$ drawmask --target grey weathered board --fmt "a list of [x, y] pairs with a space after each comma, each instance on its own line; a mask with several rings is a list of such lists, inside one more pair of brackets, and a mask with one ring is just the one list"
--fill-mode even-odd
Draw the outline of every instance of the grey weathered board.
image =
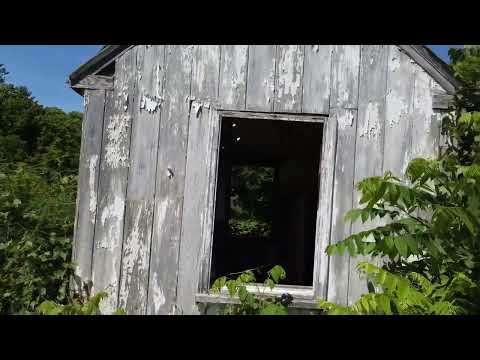
[[[358, 112], [358, 118], [355, 153], [355, 184], [368, 177], [381, 175], [383, 170], [384, 133], [385, 119], [385, 100], [387, 77], [388, 46], [382, 45], [363, 45], [361, 53]], [[348, 304], [352, 304], [363, 294], [368, 292], [366, 280], [360, 279], [357, 270], [357, 266], [360, 262], [372, 260], [370, 256], [358, 256], [350, 259], [350, 271], [348, 295]], [[356, 222], [352, 224], [352, 232], [356, 233], [379, 225], [375, 220], [366, 224]], [[358, 207], [361, 193], [355, 189], [353, 197], [354, 207]]]
[[195, 295], [197, 291], [201, 261], [200, 257], [204, 240], [210, 213], [208, 205], [210, 186], [210, 162], [212, 150], [212, 132], [219, 126], [215, 122], [214, 110], [210, 102], [216, 95], [219, 81], [217, 72], [211, 70], [219, 68], [220, 46], [204, 46], [197, 47], [194, 55], [191, 94], [196, 100], [192, 101], [189, 124], [187, 156], [183, 210], [183, 215], [178, 273], [177, 297], [176, 302], [181, 314], [195, 314]]
[[121, 274], [119, 297], [119, 307], [125, 308], [129, 314], [144, 314], [146, 309], [149, 267], [150, 246], [152, 233], [156, 167], [161, 105], [163, 93], [164, 63], [164, 45], [138, 45], [137, 50], [136, 73], [136, 84], [133, 102], [133, 112], [130, 148], [130, 162], [127, 188]]
[[[335, 243], [342, 240], [350, 234], [350, 224], [343, 222], [344, 215], [352, 206], [352, 198], [354, 170], [355, 137], [357, 124], [358, 78], [360, 59], [360, 45], [355, 45], [333, 46], [332, 59], [330, 110], [330, 121], [337, 122], [337, 138], [332, 208], [331, 243]], [[348, 255], [340, 256], [336, 254], [330, 257], [327, 300], [341, 304], [346, 304], [348, 287], [348, 264], [349, 260]]]
[[171, 314], [175, 312], [175, 303], [182, 218], [188, 131], [190, 97], [190, 89], [192, 62], [192, 46], [175, 45], [166, 47], [166, 58], [165, 62], [166, 74], [164, 92], [164, 102], [162, 107], [157, 165], [153, 234], [150, 259], [150, 269], [147, 314]]
[[407, 165], [410, 158], [410, 148], [412, 125], [412, 115], [414, 92], [414, 65], [406, 54], [400, 51], [398, 47], [394, 46], [389, 46], [389, 53], [387, 73], [386, 107], [385, 128], [385, 145], [383, 154], [384, 158], [384, 167], [383, 171], [391, 171], [396, 177], [403, 177]]
[[220, 74], [219, 93], [219, 101], [222, 105], [222, 109], [244, 110], [246, 105], [246, 90], [247, 80], [248, 58], [248, 45], [223, 45], [221, 49]]
[[[91, 280], [92, 255], [95, 224], [97, 205], [97, 195], [100, 157], [102, 140], [104, 111], [105, 103], [105, 90], [86, 90], [84, 94], [85, 100], [85, 113], [82, 128], [82, 139], [79, 164], [78, 190], [73, 255], [73, 261], [79, 265], [76, 268], [76, 275], [84, 282]], [[76, 284], [81, 287], [83, 284]]]
[[323, 130], [323, 136], [320, 167], [319, 172], [320, 189], [319, 190], [319, 204], [317, 212], [317, 220], [315, 255], [314, 277], [313, 277], [315, 292], [314, 296], [317, 298], [326, 299], [327, 295], [328, 281], [328, 272], [329, 260], [326, 254], [326, 250], [330, 239], [332, 215], [333, 193], [333, 187], [335, 167], [330, 165], [335, 163], [338, 127], [338, 123], [335, 118], [330, 118], [324, 123]]
[[275, 92], [274, 111], [279, 112], [301, 112], [303, 88], [304, 45], [277, 45], [276, 63], [275, 86]]
[[415, 64], [415, 75], [414, 98], [412, 116], [411, 159], [418, 157], [435, 158], [438, 152], [439, 133], [440, 127], [433, 110], [433, 102], [432, 85], [433, 79], [421, 68]]
[[330, 89], [331, 67], [331, 63], [332, 45], [305, 45], [304, 56], [303, 83], [302, 112], [306, 113], [329, 114]]
[[108, 295], [107, 299], [101, 303], [101, 309], [103, 313], [112, 313], [117, 307], [124, 219], [125, 201], [129, 161], [131, 122], [133, 111], [132, 105], [135, 86], [135, 59], [136, 47], [123, 54], [117, 61], [116, 77], [113, 94], [106, 99], [103, 142], [98, 197], [98, 209], [95, 231], [92, 278], [95, 292], [106, 291]]
[[275, 85], [276, 53], [277, 46], [273, 45], [249, 45], [248, 68], [247, 86], [246, 105], [246, 110], [253, 111], [273, 111], [274, 107]]

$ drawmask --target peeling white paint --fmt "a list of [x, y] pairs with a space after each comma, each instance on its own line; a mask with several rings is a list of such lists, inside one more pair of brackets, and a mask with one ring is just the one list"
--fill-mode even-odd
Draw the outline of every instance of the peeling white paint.
[[160, 73], [161, 72], [161, 68], [160, 64], [157, 63], [155, 68], [156, 72], [156, 97], [160, 99], [161, 97], [160, 91], [162, 79]]
[[381, 130], [380, 125], [380, 115], [379, 110], [380, 112], [379, 104], [375, 102], [369, 102], [366, 109], [365, 113], [365, 117], [362, 126], [359, 133], [361, 137], [366, 137], [370, 140], [377, 138]]
[[390, 68], [392, 72], [394, 72], [398, 69], [400, 68], [400, 57], [398, 56], [394, 56], [391, 60]]
[[234, 104], [239, 95], [241, 90], [245, 88], [246, 82], [246, 74], [248, 45], [239, 45], [233, 47], [233, 55], [228, 50], [224, 52], [222, 84], [222, 88], [225, 92], [222, 96], [226, 104]]
[[120, 239], [122, 234], [122, 229], [117, 226], [123, 219], [125, 202], [123, 198], [115, 195], [113, 202], [104, 207], [101, 216], [101, 222], [102, 226], [106, 228], [106, 234], [97, 245], [97, 248], [109, 249], [113, 250], [115, 247], [119, 246]]
[[107, 141], [105, 151], [105, 161], [107, 165], [113, 168], [117, 168], [121, 166], [128, 166], [128, 149], [125, 145], [128, 134], [128, 129], [130, 125], [130, 114], [113, 114], [106, 130]]
[[279, 64], [280, 68], [278, 78], [277, 97], [277, 101], [281, 102], [284, 97], [291, 97], [291, 101], [284, 102], [287, 109], [292, 109], [298, 101], [297, 97], [300, 97], [301, 83], [301, 78], [303, 62], [303, 53], [300, 46], [293, 45], [291, 46], [287, 46], [283, 54]]
[[161, 233], [164, 225], [167, 212], [167, 207], [168, 209], [169, 202], [168, 198], [166, 198], [161, 201], [157, 208], [157, 214], [158, 218], [157, 225], [157, 233]]
[[92, 155], [89, 160], [89, 202], [90, 220], [93, 224], [95, 222], [95, 218], [97, 205], [97, 195], [95, 187], [97, 160], [98, 162], [98, 155]]
[[349, 127], [353, 126], [354, 118], [353, 114], [352, 113], [347, 111], [338, 116], [338, 122], [339, 128], [340, 130], [344, 130], [348, 127]]
[[128, 109], [129, 101], [128, 88], [125, 84], [122, 89], [118, 94], [118, 99], [119, 103], [117, 103], [118, 108], [123, 108], [123, 110], [125, 113]]
[[386, 110], [387, 114], [387, 120], [390, 127], [397, 125], [402, 121], [406, 121], [409, 113], [409, 104], [403, 99], [398, 96], [390, 90], [387, 93], [387, 98], [386, 102], [387, 106]]
[[158, 314], [160, 310], [161, 306], [165, 304], [166, 300], [163, 292], [159, 284], [159, 282], [157, 278], [157, 273], [153, 273], [153, 303], [155, 314]]
[[[134, 292], [139, 299], [146, 299], [146, 288], [141, 282], [148, 270], [148, 253], [147, 249], [148, 243], [148, 235], [145, 231], [146, 229], [140, 226], [141, 219], [149, 218], [152, 214], [149, 204], [145, 202], [137, 209], [137, 213], [134, 218], [133, 225], [125, 241], [122, 262], [122, 276], [120, 290], [120, 303], [125, 305], [130, 293]], [[132, 282], [135, 270], [137, 274], [137, 283]]]
[[153, 113], [157, 111], [161, 104], [161, 99], [159, 98], [150, 96], [146, 94], [143, 94], [142, 97], [140, 104], [140, 109], [143, 109], [150, 113]]

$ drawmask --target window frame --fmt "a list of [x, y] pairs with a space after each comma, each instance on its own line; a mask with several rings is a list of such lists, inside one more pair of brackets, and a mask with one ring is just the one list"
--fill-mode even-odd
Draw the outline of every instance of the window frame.
[[[234, 118], [299, 122], [307, 122], [322, 123], [323, 131], [320, 158], [320, 165], [318, 170], [319, 178], [319, 199], [317, 207], [315, 237], [313, 280], [312, 286], [289, 285], [279, 285], [272, 290], [263, 288], [261, 284], [254, 284], [246, 288], [257, 295], [272, 297], [287, 292], [293, 296], [293, 307], [304, 308], [315, 308], [317, 299], [326, 298], [328, 276], [329, 260], [325, 251], [330, 239], [333, 189], [333, 177], [335, 164], [336, 142], [337, 131], [335, 123], [326, 115], [308, 114], [275, 113], [246, 111], [235, 111], [210, 108], [214, 113], [212, 119], [217, 124], [212, 124], [214, 131], [210, 139], [210, 145], [211, 153], [206, 156], [212, 156], [209, 171], [209, 194], [207, 202], [208, 226], [202, 237], [199, 272], [199, 278], [195, 302], [200, 303], [231, 303], [238, 300], [228, 298], [228, 293], [226, 289], [219, 294], [211, 294], [210, 289], [210, 277], [213, 242], [213, 237], [218, 175], [218, 162], [220, 146], [221, 126], [223, 118]], [[258, 291], [259, 286], [262, 291]]]

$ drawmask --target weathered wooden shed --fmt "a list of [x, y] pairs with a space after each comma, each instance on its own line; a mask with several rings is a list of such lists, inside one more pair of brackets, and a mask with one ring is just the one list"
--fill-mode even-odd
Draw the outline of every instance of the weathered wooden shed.
[[[77, 275], [85, 281], [92, 280], [95, 291], [106, 289], [110, 295], [102, 306], [106, 312], [122, 306], [131, 314], [198, 314], [198, 304], [227, 301], [225, 297], [208, 293], [213, 275], [212, 249], [219, 248], [216, 263], [227, 266], [230, 258], [222, 259], [230, 245], [222, 239], [222, 224], [228, 221], [228, 179], [234, 160], [253, 164], [255, 159], [269, 163], [273, 161], [280, 172], [278, 187], [283, 194], [275, 204], [280, 228], [276, 234], [283, 238], [287, 253], [283, 258], [296, 275], [289, 284], [280, 286], [276, 291], [293, 294], [295, 308], [315, 307], [315, 299], [323, 298], [343, 304], [352, 303], [367, 287], [355, 271], [356, 259], [326, 256], [325, 247], [361, 229], [359, 224], [351, 225], [343, 221], [344, 214], [358, 203], [358, 195], [353, 185], [367, 176], [379, 175], [388, 169], [401, 176], [410, 158], [435, 156], [442, 144], [439, 128], [441, 113], [447, 109], [446, 102], [457, 86], [446, 65], [423, 45], [150, 45], [108, 45], [70, 76], [70, 87], [84, 96], [85, 110], [81, 151], [73, 257], [78, 264]], [[259, 251], [254, 244], [244, 257]]]

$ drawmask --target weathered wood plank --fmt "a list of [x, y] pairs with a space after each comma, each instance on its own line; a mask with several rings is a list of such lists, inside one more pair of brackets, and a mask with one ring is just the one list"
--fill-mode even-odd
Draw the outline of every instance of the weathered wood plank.
[[332, 55], [331, 87], [330, 104], [330, 108], [341, 108], [345, 109], [357, 108], [358, 100], [358, 91], [360, 52], [360, 45], [334, 45]]
[[[385, 120], [385, 102], [388, 53], [388, 46], [382, 45], [363, 45], [362, 50], [360, 73], [358, 115], [358, 121], [355, 152], [355, 184], [370, 176], [377, 176], [383, 173], [384, 134]], [[352, 304], [363, 294], [368, 292], [367, 283], [364, 279], [360, 279], [356, 268], [359, 262], [368, 261], [379, 262], [368, 256], [358, 256], [350, 259], [350, 271], [348, 297], [348, 305]], [[379, 225], [380, 223], [374, 221], [366, 224], [355, 222], [352, 226], [352, 232], [356, 233]], [[360, 192], [354, 189], [354, 207], [359, 206]]]
[[[99, 172], [99, 167], [103, 129], [103, 124], [105, 101], [105, 90], [86, 90], [84, 95], [85, 97], [85, 110], [84, 120], [82, 126], [82, 137], [79, 164], [78, 190], [77, 197], [77, 209], [74, 234], [73, 261], [78, 264], [75, 274], [84, 282], [89, 282], [91, 278], [92, 256], [95, 224], [97, 207], [97, 196]], [[77, 290], [81, 289], [81, 283], [78, 284]]]
[[[350, 224], [346, 224], [343, 220], [346, 211], [352, 208], [353, 177], [355, 146], [355, 134], [357, 123], [358, 77], [360, 62], [360, 45], [334, 45], [332, 51], [331, 94], [330, 99], [330, 119], [338, 124], [337, 137], [337, 148], [335, 160], [335, 169], [332, 208], [332, 219], [330, 241], [333, 244], [341, 241], [350, 234]], [[348, 255], [341, 256], [333, 255], [329, 259], [327, 300], [346, 305], [347, 299], [349, 269], [348, 265], [349, 261]]]
[[275, 93], [274, 112], [301, 112], [302, 98], [303, 73], [304, 55], [304, 45], [277, 45], [275, 87]]
[[333, 203], [333, 187], [335, 167], [331, 165], [335, 164], [338, 124], [335, 116], [329, 119], [324, 123], [323, 130], [323, 150], [321, 153], [321, 160], [319, 172], [320, 187], [319, 196], [319, 204], [317, 212], [316, 229], [315, 262], [313, 279], [315, 285], [315, 298], [327, 299], [328, 277], [328, 269], [329, 259], [326, 253], [326, 249], [329, 244], [331, 232], [331, 226]]
[[217, 100], [219, 87], [220, 53], [221, 47], [217, 45], [198, 45], [195, 49], [192, 78], [192, 87], [191, 92], [192, 96], [192, 100], [196, 99], [202, 102], [212, 102]]
[[422, 45], [397, 45], [406, 53], [407, 53], [416, 64], [423, 69], [428, 72], [429, 76], [437, 81], [449, 94], [453, 94], [458, 86], [460, 85], [451, 72], [446, 64], [438, 60], [431, 50]]
[[246, 87], [247, 79], [248, 57], [248, 45], [223, 45], [221, 49], [220, 74], [219, 95], [219, 101], [223, 109], [244, 110], [246, 103]]
[[329, 119], [327, 116], [317, 115], [290, 114], [271, 113], [267, 114], [263, 113], [255, 113], [236, 111], [227, 111], [221, 111], [222, 116], [227, 117], [240, 117], [245, 119], [268, 120], [290, 121], [293, 122], [325, 122]]
[[397, 177], [403, 177], [410, 158], [410, 147], [412, 123], [412, 118], [414, 87], [414, 64], [412, 64], [411, 59], [395, 45], [390, 45], [389, 50], [387, 77], [386, 108], [385, 129], [385, 146], [383, 154], [384, 158], [384, 162], [383, 171], [390, 171]]
[[125, 308], [129, 314], [145, 314], [147, 299], [149, 260], [153, 218], [154, 192], [160, 118], [161, 101], [163, 94], [164, 62], [164, 45], [138, 45], [137, 50], [137, 64], [135, 93], [133, 101], [133, 112], [130, 148], [130, 163], [127, 188], [125, 218], [120, 288], [119, 295], [119, 307]]
[[275, 86], [276, 51], [276, 45], [249, 45], [247, 86], [246, 105], [246, 110], [253, 111], [262, 111], [269, 112], [273, 111], [274, 102]]
[[74, 85], [72, 85], [72, 88], [80, 89], [105, 90], [113, 90], [113, 77], [108, 76], [96, 75], [88, 75], [80, 81]]
[[[192, 96], [203, 101], [193, 101], [191, 106], [188, 135], [188, 143], [182, 225], [177, 293], [177, 305], [181, 313], [186, 314], [196, 313], [194, 297], [198, 287], [202, 249], [205, 245], [206, 234], [210, 232], [213, 204], [209, 203], [211, 187], [212, 187], [211, 170], [212, 153], [214, 152], [212, 139], [217, 137], [215, 133], [219, 127], [217, 113], [205, 99], [215, 98], [219, 83], [218, 72], [212, 71], [219, 68], [219, 46], [198, 46], [194, 59], [192, 83]], [[206, 73], [204, 69], [210, 69]]]
[[306, 113], [329, 114], [330, 87], [331, 69], [331, 63], [332, 45], [305, 45], [303, 80], [302, 112]]
[[186, 97], [190, 96], [190, 89], [192, 62], [192, 46], [167, 46], [166, 53], [166, 70], [164, 103], [162, 107], [157, 165], [153, 234], [150, 259], [150, 269], [147, 314], [163, 315], [175, 313], [175, 299], [176, 293], [182, 217], [188, 132], [189, 110], [189, 101], [185, 101]]
[[[350, 235], [351, 226], [343, 220], [347, 211], [351, 209], [353, 203], [352, 198], [354, 182], [354, 164], [355, 138], [357, 119], [356, 120], [357, 113], [356, 109], [332, 109], [330, 115], [332, 123], [337, 125], [337, 137], [336, 154], [334, 164], [334, 175], [331, 223], [330, 243], [336, 243], [341, 241]], [[345, 254], [342, 256], [335, 254], [330, 257], [329, 262], [328, 290], [327, 295], [328, 300], [336, 303], [345, 305], [347, 301], [349, 270], [349, 255]]]
[[112, 96], [107, 97], [105, 113], [103, 142], [98, 197], [98, 212], [95, 227], [95, 234], [92, 277], [95, 292], [104, 291], [108, 292], [108, 298], [101, 303], [101, 309], [103, 313], [112, 313], [117, 307], [122, 247], [125, 201], [129, 161], [131, 122], [133, 111], [133, 99], [135, 83], [135, 57], [136, 48], [132, 48], [124, 54], [117, 60], [115, 86]]
[[453, 104], [453, 97], [452, 95], [444, 94], [438, 94], [433, 93], [432, 107], [433, 109], [444, 110], [448, 110]]
[[429, 159], [437, 158], [440, 126], [437, 116], [434, 115], [432, 104], [433, 100], [432, 87], [432, 83], [433, 79], [421, 68], [415, 64], [415, 80], [412, 119], [411, 157], [411, 159], [418, 157], [431, 158]]

